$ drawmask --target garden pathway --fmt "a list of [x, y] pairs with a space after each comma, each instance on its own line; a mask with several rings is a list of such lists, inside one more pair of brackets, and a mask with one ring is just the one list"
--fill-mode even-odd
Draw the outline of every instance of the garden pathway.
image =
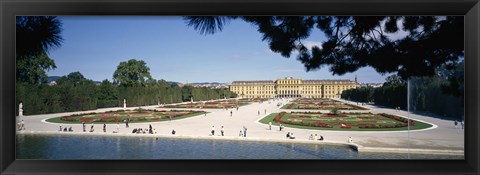
[[[60, 125], [64, 127], [72, 127], [75, 134], [136, 135], [131, 133], [133, 128], [148, 128], [149, 123], [156, 130], [159, 137], [178, 137], [197, 138], [228, 139], [239, 139], [268, 141], [283, 140], [290, 142], [309, 142], [308, 137], [312, 134], [322, 135], [325, 139], [324, 143], [328, 142], [337, 143], [347, 143], [348, 137], [352, 137], [354, 143], [360, 145], [363, 150], [368, 151], [403, 152], [447, 153], [452, 154], [463, 154], [464, 146], [464, 131], [461, 127], [457, 128], [454, 127], [453, 121], [414, 114], [409, 114], [405, 111], [400, 111], [368, 105], [366, 107], [370, 108], [373, 113], [385, 113], [408, 116], [412, 119], [420, 120], [435, 124], [437, 128], [421, 131], [383, 131], [379, 132], [373, 131], [328, 131], [287, 128], [280, 132], [278, 126], [272, 126], [272, 130], [268, 130], [268, 125], [259, 123], [258, 120], [272, 112], [289, 111], [277, 108], [278, 101], [286, 105], [289, 101], [285, 99], [280, 101], [272, 100], [261, 103], [257, 102], [252, 104], [240, 107], [238, 111], [235, 109], [202, 109], [209, 112], [206, 116], [202, 115], [183, 119], [168, 121], [148, 123], [130, 123], [130, 128], [126, 128], [124, 124], [120, 122], [120, 134], [114, 134], [110, 133], [116, 128], [116, 124], [107, 124], [107, 134], [103, 133], [101, 124], [95, 125], [95, 133], [82, 133], [82, 124], [57, 124], [45, 122], [48, 118], [64, 116], [74, 114], [92, 112], [101, 112], [113, 110], [119, 110], [123, 108], [108, 108], [89, 111], [84, 111], [52, 114], [36, 115], [17, 117], [17, 121], [25, 120], [26, 130], [20, 132], [29, 133], [59, 133], [58, 129]], [[237, 137], [244, 125], [247, 129], [247, 138], [242, 138]], [[297, 139], [288, 141], [285, 137], [287, 132], [293, 132]], [[209, 136], [212, 126], [215, 126], [215, 136]], [[221, 126], [224, 126], [225, 136], [219, 136]], [[159, 109], [158, 106], [150, 106], [142, 108], [153, 109]], [[175, 136], [170, 134], [173, 129], [177, 132]], [[342, 101], [349, 103], [354, 103], [343, 100]], [[230, 111], [234, 113], [230, 117]], [[263, 113], [266, 109], [267, 113]], [[90, 124], [86, 126], [89, 128]]]

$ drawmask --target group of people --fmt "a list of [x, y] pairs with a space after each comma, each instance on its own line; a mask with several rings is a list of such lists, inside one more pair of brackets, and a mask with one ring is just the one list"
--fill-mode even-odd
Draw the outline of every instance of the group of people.
[[293, 133], [292, 131], [292, 133], [288, 132], [286, 135], [287, 139], [295, 139], [295, 137]]
[[[156, 129], [153, 129], [152, 124], [151, 126], [150, 124], [148, 129], [146, 128], [134, 128], [132, 131], [132, 133], [141, 134], [154, 134], [158, 133], [154, 130]], [[173, 132], [175, 132], [174, 130]]]
[[156, 133], [155, 129], [139, 128], [134, 128], [132, 131], [132, 133], [139, 134], [148, 134], [146, 133], [151, 134], [156, 134]]
[[[456, 119], [454, 122], [455, 128], [458, 128], [458, 122]], [[464, 123], [462, 120], [460, 123], [462, 129], [464, 129]]]
[[239, 137], [246, 137], [247, 131], [247, 129], [244, 125], [243, 128], [243, 133], [242, 130], [240, 130], [239, 135]]
[[[224, 126], [221, 126], [220, 133], [219, 137], [220, 136], [224, 136]], [[214, 136], [215, 134], [215, 126], [212, 126], [212, 128], [210, 136]]]
[[24, 120], [21, 120], [21, 121], [17, 123], [17, 128], [19, 131], [24, 130], [25, 130], [25, 127]]
[[73, 132], [72, 126], [71, 128], [70, 126], [67, 130], [67, 127], [64, 127], [62, 130], [62, 126], [59, 126], [59, 131], [68, 132], [66, 131], [71, 132]]
[[319, 138], [316, 133], [314, 136], [312, 133], [309, 138], [309, 140], [316, 140], [323, 141], [324, 140], [323, 136], [319, 135], [321, 136]]

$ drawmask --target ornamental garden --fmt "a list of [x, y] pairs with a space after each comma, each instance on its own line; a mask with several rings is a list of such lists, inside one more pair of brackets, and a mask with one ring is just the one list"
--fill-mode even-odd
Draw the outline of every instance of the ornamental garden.
[[166, 105], [160, 108], [194, 108], [217, 109], [234, 108], [238, 106], [242, 106], [247, 105], [253, 102], [262, 102], [268, 100], [266, 99], [237, 99], [233, 100], [223, 100], [217, 101], [201, 102], [187, 103], [171, 105]]
[[122, 122], [127, 119], [131, 123], [154, 122], [170, 120], [174, 120], [186, 118], [204, 114], [206, 114], [206, 111], [180, 110], [173, 110], [169, 111], [163, 110], [146, 110], [139, 109], [135, 110], [125, 110], [111, 111], [100, 113], [88, 113], [65, 116], [52, 118], [45, 120], [48, 122], [56, 123], [79, 124], [83, 122], [88, 123], [96, 123], [100, 124], [107, 123], [105, 124]]
[[334, 109], [343, 110], [367, 110], [369, 109], [365, 108], [359, 106], [347, 104], [335, 100], [329, 99], [317, 99], [301, 98], [293, 101], [281, 107], [283, 108], [280, 109], [295, 109], [316, 110], [330, 110]]
[[332, 113], [310, 112], [282, 112], [278, 113], [273, 113], [260, 120], [261, 123], [267, 124], [272, 121], [272, 125], [277, 125], [281, 124], [288, 127], [307, 129], [328, 130], [351, 131], [398, 131], [410, 129], [411, 130], [418, 130], [433, 127], [430, 124], [415, 120], [409, 120], [406, 118], [399, 116], [382, 113], [378, 114], [368, 113], [342, 113], [338, 114]]

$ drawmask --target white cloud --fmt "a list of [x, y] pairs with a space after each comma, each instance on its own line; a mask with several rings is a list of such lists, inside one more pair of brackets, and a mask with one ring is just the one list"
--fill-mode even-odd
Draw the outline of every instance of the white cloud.
[[312, 41], [306, 41], [302, 42], [305, 47], [310, 50], [314, 47], [312, 46], [316, 46], [320, 48], [321, 50], [322, 46], [322, 42]]
[[[406, 31], [403, 30], [403, 19], [399, 19], [401, 20], [397, 20], [397, 26], [399, 30], [397, 32], [393, 33], [388, 33], [384, 32], [385, 36], [386, 36], [391, 40], [395, 40], [402, 39], [409, 35], [410, 33]], [[386, 19], [381, 22], [382, 29], [386, 29], [385, 28]]]

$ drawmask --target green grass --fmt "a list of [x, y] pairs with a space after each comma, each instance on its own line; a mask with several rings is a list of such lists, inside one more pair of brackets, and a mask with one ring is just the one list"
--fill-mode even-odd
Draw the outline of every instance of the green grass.
[[[351, 128], [347, 129], [342, 128], [341, 129], [339, 125], [336, 125], [331, 128], [317, 127], [310, 126], [306, 126], [287, 124], [282, 124], [282, 125], [287, 127], [303, 129], [318, 130], [324, 130], [345, 131], [404, 131], [408, 129], [407, 127], [391, 128], [359, 128], [356, 126], [352, 126]], [[272, 113], [267, 116], [263, 118], [259, 121], [260, 123], [267, 124], [272, 121], [272, 125], [277, 126], [279, 126], [279, 123], [274, 122], [273, 120], [278, 113]], [[415, 126], [410, 126], [410, 130], [417, 130], [432, 127], [432, 125], [422, 122], [415, 120]], [[290, 117], [290, 113], [286, 113], [282, 118], [283, 119]]]
[[[289, 103], [284, 105], [280, 108], [283, 109], [287, 109], [287, 107], [292, 103]], [[292, 107], [289, 109], [296, 109], [297, 108], [297, 104], [295, 103], [293, 103]]]
[[[293, 104], [291, 109], [290, 107], [289, 111], [290, 110], [330, 110], [334, 109], [332, 107], [326, 108], [313, 108], [297, 109], [298, 105], [297, 103], [293, 103]], [[343, 104], [343, 105], [355, 108], [353, 109], [340, 109], [341, 107], [337, 107], [340, 108], [337, 110], [368, 110], [368, 109], [361, 107], [360, 107], [353, 105], [347, 104]], [[281, 109], [287, 109], [287, 107], [291, 104], [292, 104], [292, 103], [289, 103], [290, 104], [286, 104], [281, 107]]]
[[[156, 120], [150, 120], [150, 118], [145, 119], [147, 120], [141, 121], [130, 120], [129, 123], [143, 123], [156, 122], [169, 121], [168, 116], [155, 116], [155, 117], [160, 119]], [[83, 122], [79, 121], [67, 121], [60, 119], [64, 116], [52, 118], [45, 120], [48, 122], [55, 123], [76, 124], [80, 124]], [[102, 122], [94, 121], [95, 124], [110, 124], [123, 123], [123, 120], [127, 118], [129, 116], [126, 114], [117, 114], [114, 116], [118, 116], [122, 119], [118, 122], [113, 121], [111, 122]], [[203, 115], [206, 113], [202, 113], [201, 112], [197, 113], [192, 113], [184, 116], [176, 117], [172, 118], [172, 120], [177, 120], [191, 117], [196, 116]], [[144, 114], [133, 114], [129, 117], [133, 119], [133, 118], [142, 116], [151, 117]], [[100, 118], [101, 114], [101, 113], [97, 114], [93, 114], [92, 117], [95, 118]], [[86, 115], [81, 115], [79, 116], [75, 116], [75, 118], [80, 118]], [[92, 122], [87, 122], [90, 123]]]

